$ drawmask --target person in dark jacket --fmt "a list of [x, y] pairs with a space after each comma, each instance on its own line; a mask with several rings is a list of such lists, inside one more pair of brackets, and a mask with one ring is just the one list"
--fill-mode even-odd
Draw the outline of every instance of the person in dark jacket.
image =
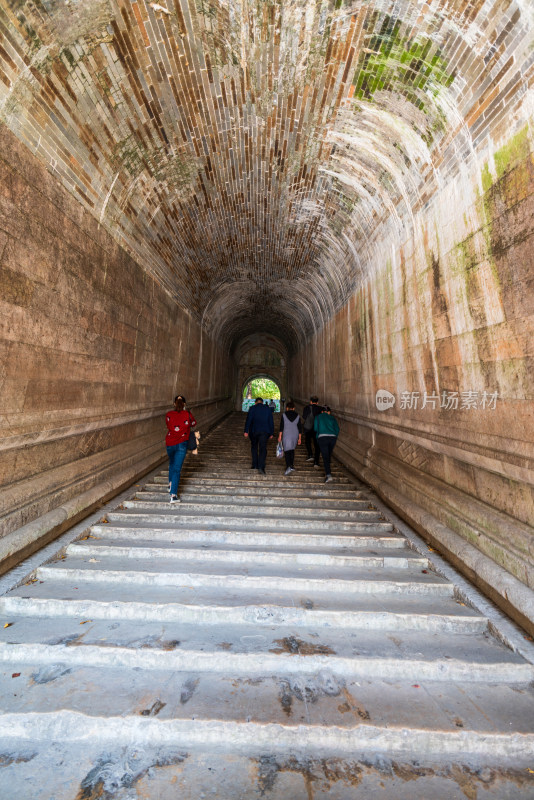
[[187, 452], [187, 443], [192, 428], [196, 427], [196, 421], [191, 413], [185, 410], [185, 405], [183, 397], [179, 395], [174, 399], [174, 409], [166, 413], [167, 434], [166, 439], [166, 447], [169, 460], [169, 481], [170, 503], [176, 503], [180, 502], [177, 492], [183, 463]]
[[294, 471], [294, 463], [295, 447], [301, 444], [302, 424], [300, 416], [295, 410], [295, 405], [293, 401], [288, 401], [286, 405], [285, 410], [281, 417], [278, 441], [282, 443], [286, 465], [285, 476]]
[[[322, 407], [318, 405], [318, 396], [312, 396], [308, 405], [304, 408], [302, 417], [305, 442], [307, 453], [307, 461], [314, 461], [314, 467], [319, 468], [320, 452], [314, 428], [314, 424], [316, 417], [322, 412]], [[313, 453], [312, 450], [312, 443], [313, 445]]]
[[331, 473], [331, 458], [339, 433], [339, 426], [336, 419], [332, 416], [330, 406], [325, 406], [322, 411], [315, 419], [314, 428], [325, 468], [325, 484], [333, 480]]
[[251, 469], [257, 469], [259, 473], [265, 475], [265, 469], [267, 449], [267, 441], [273, 437], [274, 433], [274, 427], [273, 414], [268, 406], [264, 405], [262, 398], [256, 398], [255, 403], [248, 411], [245, 424], [244, 436], [250, 438], [252, 459]]

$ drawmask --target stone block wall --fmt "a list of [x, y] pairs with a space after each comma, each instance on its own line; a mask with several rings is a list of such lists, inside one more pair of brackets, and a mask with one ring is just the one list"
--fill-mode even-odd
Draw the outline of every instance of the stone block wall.
[[231, 409], [235, 378], [228, 357], [201, 330], [199, 324], [172, 299], [110, 236], [4, 126], [0, 130], [0, 570], [5, 568], [88, 512], [94, 505], [157, 464], [164, 457], [165, 413], [177, 391], [183, 392], [205, 430]]
[[534, 617], [534, 268], [534, 157], [528, 126], [522, 128], [492, 155], [444, 189], [429, 209], [418, 215], [414, 238], [395, 248], [384, 242], [384, 259], [374, 275], [318, 334], [307, 351], [297, 354], [288, 365], [290, 392], [303, 400], [314, 392], [334, 408], [343, 426], [336, 453], [344, 462], [380, 492], [404, 518], [412, 523], [521, 623], [532, 628]]

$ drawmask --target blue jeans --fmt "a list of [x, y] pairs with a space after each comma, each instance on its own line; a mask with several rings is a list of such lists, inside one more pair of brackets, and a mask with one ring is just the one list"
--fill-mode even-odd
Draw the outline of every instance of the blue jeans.
[[171, 494], [177, 495], [178, 488], [182, 466], [187, 453], [187, 441], [176, 445], [166, 447], [167, 452], [169, 459], [169, 481], [171, 484]]

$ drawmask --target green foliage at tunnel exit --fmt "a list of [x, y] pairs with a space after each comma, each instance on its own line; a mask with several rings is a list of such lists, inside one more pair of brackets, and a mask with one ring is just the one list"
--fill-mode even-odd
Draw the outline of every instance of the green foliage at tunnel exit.
[[449, 87], [456, 76], [448, 72], [447, 63], [438, 49], [429, 57], [434, 44], [432, 38], [424, 37], [410, 40], [407, 35], [403, 35], [400, 21], [386, 14], [379, 32], [371, 37], [354, 75], [355, 98], [370, 100], [377, 90], [392, 90], [400, 92], [411, 102], [424, 112], [425, 106], [420, 94], [437, 94], [441, 87]]
[[256, 378], [248, 383], [245, 387], [243, 393], [243, 398], [246, 398], [248, 394], [248, 389], [250, 386], [250, 395], [252, 398], [261, 397], [264, 399], [280, 399], [280, 392], [279, 388], [275, 382], [266, 378]]

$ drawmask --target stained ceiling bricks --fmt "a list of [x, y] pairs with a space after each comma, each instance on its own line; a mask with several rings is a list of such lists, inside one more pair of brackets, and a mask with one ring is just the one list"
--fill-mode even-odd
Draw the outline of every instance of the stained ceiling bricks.
[[291, 347], [330, 317], [380, 259], [380, 246], [391, 232], [406, 240], [417, 212], [482, 143], [503, 115], [534, 81], [533, 45], [534, 15], [530, 0], [255, 0], [90, 0], [0, 0], [0, 117], [96, 217], [175, 298], [229, 345], [257, 329], [278, 335]]

